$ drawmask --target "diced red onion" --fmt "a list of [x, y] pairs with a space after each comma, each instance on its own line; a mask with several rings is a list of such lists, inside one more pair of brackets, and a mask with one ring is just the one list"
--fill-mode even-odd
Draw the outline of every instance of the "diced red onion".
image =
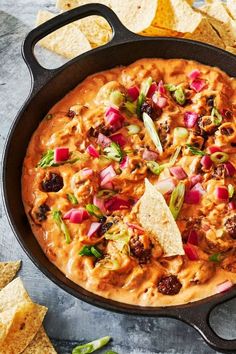
[[192, 188], [195, 184], [200, 183], [203, 181], [203, 176], [199, 174], [198, 175], [194, 175], [190, 177], [191, 186]]
[[175, 166], [168, 169], [170, 170], [170, 171], [173, 176], [180, 180], [187, 178], [187, 175], [183, 168], [180, 166]]
[[127, 142], [125, 137], [120, 133], [110, 136], [110, 139], [114, 142], [118, 144], [122, 147], [125, 146], [125, 145]]
[[153, 94], [158, 90], [158, 86], [157, 86], [156, 82], [153, 82], [150, 87], [148, 91], [147, 96], [148, 98], [152, 98]]
[[93, 170], [88, 168], [83, 168], [85, 169], [80, 170], [80, 174], [81, 174], [83, 178], [85, 178], [89, 177], [93, 174]]
[[218, 186], [218, 188], [217, 186], [215, 191], [216, 195], [216, 198], [220, 201], [228, 201], [229, 197], [228, 189], [225, 187]]
[[201, 183], [197, 183], [196, 186], [195, 184], [191, 190], [192, 191], [200, 191], [198, 192], [202, 195], [204, 195], [206, 192], [202, 186]]
[[78, 210], [74, 208], [72, 209], [71, 209], [68, 211], [63, 215], [63, 219], [68, 220], [69, 220], [73, 211]]
[[157, 96], [153, 96], [153, 102], [160, 108], [164, 108], [167, 104], [167, 98], [165, 97]]
[[113, 132], [114, 132], [118, 130], [122, 127], [124, 119], [122, 115], [112, 112], [107, 116], [106, 115], [105, 120], [107, 124], [111, 126]]
[[54, 153], [54, 159], [55, 163], [59, 163], [65, 161], [69, 159], [69, 148], [59, 147], [57, 148], [55, 148]]
[[216, 291], [217, 293], [221, 293], [224, 292], [233, 287], [233, 283], [229, 280], [224, 281], [226, 282], [221, 283], [216, 286]]
[[91, 156], [96, 158], [99, 157], [99, 153], [91, 143], [87, 148], [86, 151], [87, 149], [87, 151], [90, 155]]
[[93, 204], [98, 207], [101, 211], [101, 212], [105, 214], [106, 213], [105, 202], [103, 198], [99, 198], [95, 195], [93, 198]]
[[235, 201], [231, 201], [230, 203], [229, 201], [229, 208], [232, 210], [236, 210], [236, 202]]
[[224, 164], [224, 166], [228, 176], [232, 177], [234, 176], [236, 172], [236, 168], [234, 167], [232, 163], [228, 162]]
[[197, 230], [191, 230], [188, 236], [188, 241], [186, 241], [190, 244], [196, 245], [197, 246], [199, 242], [198, 235], [196, 231]]
[[200, 92], [205, 88], [207, 84], [205, 80], [201, 79], [196, 79], [192, 81], [190, 85], [190, 88], [194, 90], [194, 91], [198, 93], [199, 92]]
[[107, 183], [112, 181], [112, 180], [116, 175], [116, 173], [113, 167], [112, 166], [111, 164], [110, 166], [109, 166], [100, 172], [101, 184], [101, 186], [103, 186], [107, 184]]
[[105, 208], [109, 211], [114, 211], [124, 209], [129, 209], [131, 205], [130, 206], [130, 202], [126, 200], [124, 200], [118, 197], [113, 197], [106, 201], [105, 204]]
[[192, 71], [187, 75], [189, 79], [193, 80], [197, 79], [200, 75], [201, 74], [200, 70], [196, 69], [195, 69]]
[[97, 139], [97, 143], [103, 147], [104, 148], [110, 145], [112, 141], [110, 141], [112, 140], [101, 133], [100, 132]]
[[91, 223], [89, 230], [87, 234], [88, 237], [90, 237], [96, 233], [98, 231], [102, 224], [97, 222], [92, 222], [94, 223]]
[[184, 122], [186, 127], [189, 128], [193, 128], [195, 125], [197, 121], [199, 116], [198, 115], [196, 112], [185, 112], [184, 117]]
[[70, 222], [73, 223], [80, 223], [87, 219], [89, 216], [89, 214], [85, 209], [81, 208], [82, 209], [77, 209], [72, 211], [70, 218]]
[[172, 178], [168, 178], [157, 182], [157, 184], [155, 185], [159, 192], [163, 194], [171, 193], [174, 189], [176, 185], [175, 180]]
[[202, 157], [200, 161], [201, 164], [204, 168], [208, 170], [212, 167], [213, 163], [213, 162], [210, 157], [209, 155], [206, 155]]
[[189, 260], [194, 261], [199, 259], [198, 253], [197, 250], [194, 245], [193, 245], [187, 243], [184, 247], [185, 253], [189, 259]]
[[209, 154], [212, 154], [216, 152], [222, 152], [222, 149], [220, 147], [216, 146], [210, 146], [212, 147], [208, 147], [207, 150]]
[[134, 230], [136, 230], [140, 233], [142, 233], [140, 234], [144, 233], [144, 229], [138, 225], [131, 223], [127, 223], [128, 227]]
[[120, 113], [119, 109], [115, 108], [111, 106], [112, 107], [107, 108], [105, 112], [105, 116], [107, 117], [108, 116], [112, 113], [120, 114]]
[[122, 170], [128, 167], [129, 163], [129, 157], [127, 156], [125, 156], [120, 163], [120, 167]]
[[134, 101], [138, 98], [139, 94], [139, 88], [137, 86], [133, 86], [133, 87], [128, 88], [127, 92], [129, 97], [130, 97], [132, 101]]
[[142, 158], [147, 161], [154, 161], [158, 158], [158, 154], [155, 152], [147, 149], [146, 148], [143, 152]]
[[185, 203], [190, 204], [199, 204], [201, 199], [201, 193], [197, 190], [190, 190], [185, 193]]
[[158, 84], [158, 93], [161, 95], [165, 95], [166, 93], [166, 89], [165, 88], [162, 80], [160, 80]]

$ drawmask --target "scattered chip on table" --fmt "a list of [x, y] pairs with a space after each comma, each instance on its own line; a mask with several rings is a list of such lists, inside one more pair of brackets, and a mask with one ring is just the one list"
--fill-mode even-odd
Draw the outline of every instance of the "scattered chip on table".
[[56, 352], [45, 331], [43, 327], [44, 326], [41, 326], [38, 332], [32, 341], [25, 350], [24, 350], [22, 354], [56, 354]]
[[7, 285], [15, 276], [19, 269], [20, 269], [21, 261], [16, 261], [14, 262], [0, 262], [0, 289], [1, 289]]

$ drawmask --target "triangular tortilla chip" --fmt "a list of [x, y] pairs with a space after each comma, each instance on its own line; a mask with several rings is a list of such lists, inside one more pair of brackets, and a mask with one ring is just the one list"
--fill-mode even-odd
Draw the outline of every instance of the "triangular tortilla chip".
[[203, 42], [202, 41], [204, 40], [204, 42], [221, 48], [223, 49], [225, 48], [224, 44], [222, 40], [217, 33], [212, 27], [207, 18], [203, 18], [199, 25], [198, 26], [194, 31], [193, 33], [188, 33], [184, 35], [185, 36], [183, 37]]
[[17, 278], [14, 280], [6, 286], [0, 291], [0, 312], [4, 311], [11, 308], [11, 307], [16, 305], [22, 302], [31, 302], [31, 300], [26, 290], [25, 289], [23, 284], [20, 278]]
[[17, 307], [18, 306], [14, 306], [9, 309], [0, 313], [0, 343], [5, 339], [8, 333], [14, 319]]
[[224, 6], [220, 1], [216, 0], [215, 0], [210, 3], [209, 4], [202, 7], [200, 9], [209, 16], [208, 18], [212, 26], [216, 29], [226, 46], [232, 46], [232, 47], [236, 46], [236, 22], [233, 20]]
[[227, 1], [226, 5], [229, 12], [233, 19], [236, 20], [236, 1], [234, 0], [227, 0]]
[[44, 326], [41, 326], [38, 332], [32, 341], [23, 352], [22, 354], [57, 354], [57, 353], [54, 348], [43, 327]]
[[145, 178], [145, 192], [139, 201], [139, 209], [138, 218], [140, 223], [144, 229], [150, 232], [155, 236], [162, 247], [164, 251], [164, 255], [167, 256], [184, 255], [184, 251], [182, 242], [182, 238], [178, 227], [162, 194]]
[[98, 0], [94, 1], [90, 0], [57, 0], [56, 5], [56, 6], [58, 9], [66, 11], [77, 7], [80, 6], [91, 3], [97, 3], [105, 5], [109, 7], [111, 7], [110, 2], [111, 4], [111, 0]]
[[20, 267], [21, 263], [21, 261], [18, 261], [14, 262], [0, 262], [0, 290], [4, 287], [14, 278]]
[[158, 0], [158, 6], [155, 18], [152, 25], [160, 27], [168, 28], [175, 31], [180, 32], [193, 32], [200, 24], [202, 19], [202, 15], [194, 10], [185, 0]]
[[108, 23], [104, 18], [97, 16], [90, 16], [88, 17], [75, 22], [74, 23], [86, 37], [89, 41], [92, 47], [97, 47], [105, 44], [111, 40], [112, 36], [112, 32], [111, 28]]
[[[47, 308], [30, 302], [26, 302], [19, 304], [16, 308], [15, 315], [7, 334], [4, 339], [0, 343], [0, 354], [17, 354], [22, 352], [29, 344], [35, 336], [39, 329], [41, 325], [47, 311]], [[0, 313], [0, 321], [3, 314], [4, 313]]]
[[149, 36], [157, 36], [174, 37], [183, 37], [184, 34], [179, 32], [164, 28], [153, 26], [151, 26], [147, 29], [146, 29], [140, 33], [139, 33], [140, 35]]
[[[75, 57], [91, 49], [91, 46], [88, 40], [78, 27], [72, 23], [65, 26], [55, 31], [39, 41], [40, 45], [58, 54], [70, 59]], [[36, 24], [39, 25], [49, 20], [55, 15], [47, 11], [39, 11], [37, 17]]]

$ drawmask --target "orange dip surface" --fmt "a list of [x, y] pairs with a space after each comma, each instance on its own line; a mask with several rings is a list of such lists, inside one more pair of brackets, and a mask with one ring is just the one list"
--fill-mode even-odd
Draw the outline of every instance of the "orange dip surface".
[[[88, 290], [101, 296], [126, 303], [144, 306], [168, 306], [192, 302], [212, 295], [219, 291], [218, 285], [227, 281], [233, 285], [236, 281], [236, 190], [236, 125], [235, 121], [236, 107], [236, 80], [229, 77], [219, 69], [180, 59], [167, 60], [161, 59], [142, 59], [126, 67], [119, 67], [89, 76], [51, 109], [32, 136], [23, 165], [22, 182], [22, 196], [26, 212], [34, 234], [48, 259], [70, 279]], [[168, 206], [173, 204], [174, 194], [178, 196], [179, 185], [184, 186], [184, 195], [175, 216], [182, 238], [185, 254], [167, 257], [158, 241], [158, 235], [143, 229], [138, 216], [139, 200], [143, 194], [145, 177], [163, 194]], [[143, 120], [144, 111], [151, 119], [162, 145], [158, 147]]]

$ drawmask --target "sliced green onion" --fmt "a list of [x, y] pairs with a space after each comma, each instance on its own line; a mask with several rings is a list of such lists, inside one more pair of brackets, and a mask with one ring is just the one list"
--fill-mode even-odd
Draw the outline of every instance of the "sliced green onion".
[[165, 89], [166, 87], [168, 91], [173, 92], [177, 89], [177, 86], [173, 84], [165, 84]]
[[125, 109], [129, 112], [128, 113], [134, 114], [132, 115], [136, 114], [137, 108], [136, 104], [132, 102], [127, 101], [127, 103], [126, 101], [124, 105]]
[[98, 197], [101, 198], [108, 198], [116, 194], [117, 192], [113, 190], [105, 189], [104, 190], [100, 190], [97, 194]]
[[161, 165], [159, 164], [155, 161], [148, 161], [147, 164], [148, 169], [153, 173], [157, 175], [159, 175], [165, 168], [167, 164], [163, 164]]
[[87, 204], [85, 207], [89, 214], [98, 218], [99, 219], [101, 219], [103, 217], [103, 213], [101, 211], [96, 205], [92, 204]]
[[85, 245], [85, 247], [84, 245], [80, 251], [79, 250], [79, 255], [84, 256], [95, 256], [97, 258], [101, 258], [102, 256], [101, 250], [100, 252], [95, 246], [91, 246]]
[[190, 144], [186, 144], [186, 145], [192, 154], [195, 155], [203, 156], [207, 154], [203, 151], [202, 151], [199, 149]]
[[180, 146], [178, 146], [175, 151], [171, 157], [169, 162], [170, 166], [170, 167], [174, 165], [177, 160], [178, 157], [181, 151], [182, 147]]
[[137, 102], [137, 114], [140, 118], [141, 116], [141, 108], [145, 100], [149, 89], [153, 81], [151, 77], [149, 77], [142, 83], [140, 93]]
[[72, 354], [90, 354], [106, 345], [110, 340], [111, 338], [110, 336], [106, 336], [106, 337], [101, 338], [88, 343], [83, 345], [80, 345], [76, 347], [72, 350]]
[[173, 97], [178, 104], [180, 105], [184, 105], [186, 101], [186, 98], [185, 93], [182, 87], [178, 87], [175, 91], [174, 90]]
[[186, 139], [189, 135], [189, 133], [187, 129], [183, 127], [178, 127], [174, 128], [174, 133], [173, 131], [174, 137], [174, 139], [178, 140], [179, 138], [182, 139]]
[[66, 225], [62, 219], [62, 215], [61, 211], [57, 210], [54, 210], [52, 215], [53, 217], [53, 219], [56, 223], [58, 227], [61, 231], [64, 234], [66, 243], [69, 244], [71, 241], [71, 239], [69, 231]]
[[212, 154], [211, 153], [210, 157], [213, 162], [217, 164], [220, 164], [225, 162], [228, 161], [229, 157], [230, 156], [226, 153], [222, 152], [216, 152]]
[[38, 163], [37, 166], [44, 168], [51, 166], [54, 166], [55, 165], [54, 158], [54, 150], [49, 149], [48, 151], [43, 154], [41, 159]]
[[213, 121], [216, 126], [217, 124], [217, 126], [221, 124], [223, 119], [222, 115], [221, 115], [216, 107], [213, 107], [213, 108], [211, 112], [211, 116], [214, 117], [214, 121]]
[[171, 195], [169, 207], [172, 214], [175, 220], [176, 220], [180, 212], [184, 201], [185, 191], [185, 184], [182, 182], [178, 182], [180, 183], [176, 186]]
[[229, 184], [228, 187], [229, 198], [232, 198], [234, 194], [235, 190], [234, 186], [231, 184]]
[[160, 154], [164, 153], [163, 152], [163, 150], [160, 139], [157, 132], [155, 125], [153, 121], [148, 114], [144, 112], [143, 115], [143, 119], [144, 125], [146, 129], [147, 130], [149, 135], [153, 142]]
[[117, 352], [110, 350], [108, 351], [107, 351], [103, 354], [119, 354]]
[[113, 142], [111, 144], [104, 149], [104, 151], [107, 157], [108, 158], [115, 161], [119, 162], [123, 159], [123, 155], [122, 151], [120, 147], [117, 143]]
[[132, 124], [132, 125], [127, 126], [128, 132], [129, 135], [133, 135], [139, 133], [141, 129], [138, 125], [136, 125]]
[[68, 193], [67, 196], [68, 201], [70, 201], [72, 205], [77, 205], [78, 203], [78, 201], [74, 194]]
[[222, 259], [222, 255], [219, 253], [215, 253], [217, 254], [213, 254], [209, 256], [209, 261], [216, 262], [220, 262]]
[[118, 107], [122, 106], [125, 100], [125, 97], [124, 96], [120, 91], [116, 90], [112, 92], [111, 91], [109, 98], [110, 102], [113, 104]]

